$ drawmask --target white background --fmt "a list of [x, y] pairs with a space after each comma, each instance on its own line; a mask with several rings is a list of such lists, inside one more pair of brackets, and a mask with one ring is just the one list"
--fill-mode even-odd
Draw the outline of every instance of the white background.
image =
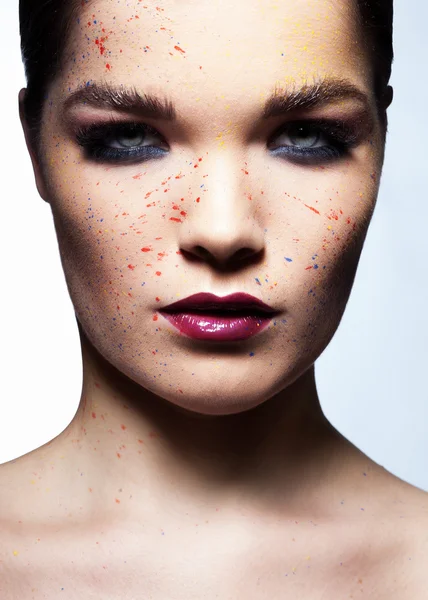
[[[427, 111], [428, 3], [424, 0], [395, 0], [395, 59], [391, 83], [395, 89], [394, 102], [389, 111], [390, 124], [385, 164], [378, 202], [363, 251], [351, 298], [337, 333], [316, 364], [316, 376], [321, 403], [325, 413], [334, 426], [371, 458], [402, 479], [428, 492], [428, 396], [426, 378], [428, 367], [428, 193]], [[2, 120], [1, 165], [1, 284], [0, 304], [1, 324], [0, 463], [10, 461], [46, 443], [63, 431], [75, 415], [81, 394], [82, 370], [78, 332], [61, 265], [50, 207], [38, 196], [18, 117], [17, 93], [25, 84], [19, 44], [18, 0], [0, 0], [1, 85], [0, 112]]]

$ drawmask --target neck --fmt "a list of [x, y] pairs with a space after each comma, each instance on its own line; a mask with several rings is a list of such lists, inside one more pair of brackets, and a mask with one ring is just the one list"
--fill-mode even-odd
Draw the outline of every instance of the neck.
[[284, 390], [249, 411], [229, 415], [203, 415], [183, 409], [144, 389], [117, 370], [99, 354], [79, 327], [82, 342], [83, 376], [82, 396], [75, 417], [62, 435], [66, 444], [72, 444], [80, 470], [84, 469], [91, 479], [102, 482], [102, 491], [122, 489], [149, 492], [151, 497], [164, 498], [167, 493], [186, 502], [218, 503], [235, 497], [244, 489], [260, 501], [269, 491], [270, 503], [275, 495], [289, 506], [300, 503], [302, 495], [319, 498], [327, 484], [331, 484], [331, 472], [339, 473], [332, 462], [343, 461], [345, 452], [350, 452], [349, 444], [332, 426], [322, 412], [316, 389], [313, 365]]

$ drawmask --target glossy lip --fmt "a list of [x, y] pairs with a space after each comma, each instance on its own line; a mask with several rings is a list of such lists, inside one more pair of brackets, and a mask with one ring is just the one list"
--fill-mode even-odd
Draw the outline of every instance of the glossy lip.
[[224, 342], [241, 341], [249, 338], [266, 328], [277, 311], [251, 295], [241, 293], [237, 293], [224, 297], [218, 297], [213, 294], [199, 293], [169, 305], [160, 310], [160, 314], [185, 336], [200, 340]]

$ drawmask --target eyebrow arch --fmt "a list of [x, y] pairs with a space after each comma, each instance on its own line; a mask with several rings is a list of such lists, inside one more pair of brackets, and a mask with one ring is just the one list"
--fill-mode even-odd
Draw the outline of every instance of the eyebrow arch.
[[263, 112], [263, 117], [267, 119], [271, 117], [280, 116], [291, 111], [311, 108], [329, 103], [331, 101], [350, 99], [356, 100], [363, 104], [368, 113], [370, 110], [370, 103], [367, 94], [365, 93], [348, 80], [344, 79], [331, 78], [316, 81], [312, 84], [305, 84], [302, 88], [288, 90], [277, 86], [274, 92], [267, 100], [264, 105]]
[[106, 83], [93, 83], [77, 90], [71, 93], [64, 103], [63, 107], [66, 112], [73, 107], [81, 104], [97, 108], [112, 109], [127, 112], [131, 111], [147, 118], [155, 118], [167, 121], [172, 121], [176, 120], [176, 113], [173, 105], [171, 101], [165, 98], [163, 99], [151, 94], [147, 94], [141, 95], [135, 87], [119, 87]]
[[[178, 118], [173, 104], [170, 100], [150, 94], [140, 94], [135, 87], [114, 86], [108, 83], [93, 83], [71, 93], [65, 101], [63, 107], [66, 112], [73, 107], [80, 104], [93, 107], [118, 110], [124, 112], [134, 112], [143, 117], [169, 121], [174, 121]], [[367, 112], [371, 111], [368, 95], [346, 79], [329, 78], [315, 81], [311, 84], [306, 84], [297, 89], [289, 89], [276, 86], [273, 92], [264, 103], [262, 114], [264, 119], [284, 115], [289, 112], [311, 108], [327, 104], [331, 101], [350, 99], [356, 100], [363, 104]]]

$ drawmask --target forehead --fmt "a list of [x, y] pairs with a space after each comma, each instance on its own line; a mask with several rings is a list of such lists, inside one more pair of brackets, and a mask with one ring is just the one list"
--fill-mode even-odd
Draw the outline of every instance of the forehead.
[[175, 97], [184, 93], [198, 97], [207, 94], [231, 99], [249, 94], [253, 99], [268, 94], [274, 84], [294, 85], [325, 76], [344, 77], [367, 89], [370, 78], [370, 65], [364, 53], [364, 43], [357, 25], [353, 0], [212, 0], [167, 0], [162, 2], [146, 0], [90, 0], [81, 6], [73, 22], [65, 54], [65, 77], [63, 92], [102, 79], [117, 84], [133, 85]]

